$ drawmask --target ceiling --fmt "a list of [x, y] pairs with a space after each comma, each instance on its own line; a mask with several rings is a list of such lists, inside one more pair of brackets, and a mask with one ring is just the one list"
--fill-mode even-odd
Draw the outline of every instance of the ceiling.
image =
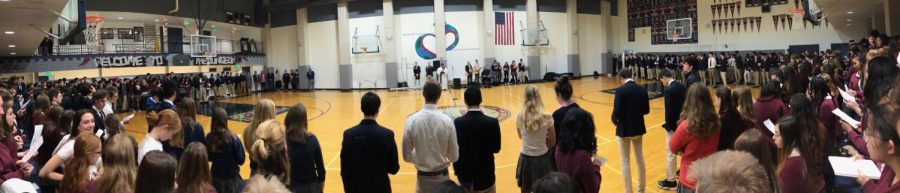
[[884, 12], [884, 0], [814, 0], [816, 4], [821, 9], [823, 16], [828, 18], [831, 23], [836, 26], [853, 27], [862, 27], [871, 28], [872, 16], [883, 16]]
[[[45, 36], [45, 32], [38, 29], [48, 30], [53, 26], [58, 18], [54, 12], [61, 12], [69, 0], [0, 0], [0, 57], [5, 56], [27, 56], [32, 55]], [[5, 34], [10, 30], [15, 34]], [[10, 45], [16, 45], [12, 49]], [[15, 55], [10, 54], [15, 52]]]

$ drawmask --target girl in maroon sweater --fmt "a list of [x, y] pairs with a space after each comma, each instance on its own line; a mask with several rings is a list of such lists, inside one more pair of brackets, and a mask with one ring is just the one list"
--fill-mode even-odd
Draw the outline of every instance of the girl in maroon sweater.
[[775, 142], [778, 147], [778, 165], [777, 169], [779, 177], [779, 182], [783, 193], [796, 193], [819, 192], [824, 189], [825, 184], [821, 166], [824, 156], [817, 142], [820, 142], [818, 128], [811, 124], [808, 124], [809, 120], [797, 119], [793, 114], [781, 119], [776, 127], [774, 138]]
[[900, 137], [895, 129], [900, 118], [900, 113], [897, 112], [897, 105], [893, 105], [896, 107], [875, 107], [870, 111], [873, 116], [873, 120], [869, 122], [869, 129], [865, 130], [864, 134], [867, 142], [866, 146], [873, 161], [885, 164], [879, 180], [870, 180], [866, 177], [862, 176], [856, 180], [863, 185], [864, 192], [876, 193], [900, 192], [900, 176], [895, 175], [900, 171], [900, 153], [897, 152], [897, 144], [900, 144]]
[[686, 95], [685, 108], [681, 115], [682, 117], [678, 127], [674, 135], [669, 142], [669, 147], [671, 152], [676, 152], [682, 156], [679, 178], [678, 192], [693, 192], [695, 189], [695, 180], [688, 178], [688, 170], [694, 161], [715, 153], [719, 140], [721, 127], [714, 107], [712, 103], [712, 99], [706, 87], [699, 84], [690, 85]]
[[594, 159], [597, 147], [595, 134], [595, 128], [592, 114], [580, 108], [571, 108], [562, 120], [557, 148], [555, 156], [555, 161], [558, 171], [565, 173], [575, 181], [582, 193], [595, 193], [599, 192], [601, 177], [599, 160]]

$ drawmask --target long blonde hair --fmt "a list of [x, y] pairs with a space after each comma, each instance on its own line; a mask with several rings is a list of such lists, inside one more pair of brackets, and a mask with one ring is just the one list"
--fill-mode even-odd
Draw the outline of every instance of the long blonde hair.
[[134, 192], [135, 185], [135, 181], [137, 174], [134, 141], [131, 137], [126, 134], [118, 134], [113, 136], [107, 141], [103, 150], [103, 174], [98, 181], [98, 193]]
[[258, 129], [255, 134], [258, 138], [251, 143], [249, 153], [250, 151], [250, 157], [257, 162], [257, 174], [261, 174], [265, 176], [273, 176], [277, 177], [285, 184], [289, 184], [290, 180], [290, 167], [287, 153], [285, 128], [276, 120], [269, 120], [260, 124]]
[[[254, 108], [253, 117], [250, 123], [243, 133], [243, 144], [249, 145], [254, 143], [258, 137], [256, 134], [256, 130], [262, 123], [266, 121], [275, 119], [275, 105], [273, 101], [269, 99], [260, 99]], [[251, 146], [245, 146], [249, 152]]]
[[544, 108], [539, 91], [534, 85], [527, 85], [525, 88], [524, 95], [525, 99], [522, 108], [522, 112], [517, 113], [516, 124], [517, 128], [523, 129], [528, 132], [533, 132], [539, 130], [541, 126], [547, 122], [552, 116], [544, 110]]

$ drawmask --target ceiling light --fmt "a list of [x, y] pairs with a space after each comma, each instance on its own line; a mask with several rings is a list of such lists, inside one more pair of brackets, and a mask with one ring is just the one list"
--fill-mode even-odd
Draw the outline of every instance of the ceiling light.
[[123, 17], [119, 17], [116, 19], [121, 20], [123, 19]]
[[157, 19], [153, 20], [156, 22], [159, 22], [159, 20]]
[[11, 0], [0, 0], [0, 2], [9, 2]]
[[15, 45], [10, 45], [7, 47], [11, 48], [15, 48], [17, 46]]
[[13, 31], [5, 31], [4, 33], [8, 35], [11, 35], [16, 33]]
[[854, 14], [854, 12], [852, 11], [848, 11], [847, 14]]
[[11, 51], [10, 55], [16, 55], [18, 53], [12, 52]]
[[847, 19], [847, 22], [852, 22], [854, 20], [850, 19]]

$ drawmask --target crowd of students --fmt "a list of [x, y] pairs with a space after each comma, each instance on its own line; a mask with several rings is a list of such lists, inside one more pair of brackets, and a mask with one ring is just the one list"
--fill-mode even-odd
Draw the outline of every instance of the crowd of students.
[[[748, 87], [728, 87], [726, 78], [717, 86], [716, 78], [703, 79], [700, 66], [711, 65], [717, 60], [697, 55], [680, 56], [680, 69], [643, 70], [640, 66], [625, 68], [618, 72], [618, 79], [623, 85], [617, 89], [611, 118], [620, 146], [625, 192], [645, 192], [645, 171], [641, 138], [646, 132], [643, 116], [649, 113], [647, 91], [633, 80], [633, 71], [649, 74], [647, 78], [659, 79], [666, 88], [664, 92], [667, 161], [666, 178], [657, 183], [660, 188], [685, 192], [900, 192], [900, 157], [894, 145], [900, 143], [900, 84], [897, 58], [900, 42], [874, 34], [867, 44], [852, 44], [846, 60], [834, 53], [792, 55], [790, 61], [778, 61], [760, 78], [761, 93], [754, 99]], [[210, 132], [206, 133], [196, 118], [198, 101], [192, 91], [182, 91], [198, 76], [149, 76], [128, 81], [111, 80], [89, 81], [82, 79], [25, 85], [19, 77], [0, 83], [0, 115], [0, 187], [4, 192], [139, 193], [323, 192], [326, 176], [319, 139], [311, 132], [306, 108], [300, 103], [289, 108], [284, 123], [275, 119], [275, 103], [270, 99], [260, 99], [254, 107], [253, 116], [241, 137], [230, 130], [226, 109], [216, 108], [211, 116]], [[365, 116], [359, 124], [344, 131], [340, 155], [343, 192], [392, 192], [389, 175], [398, 173], [400, 158], [416, 168], [416, 192], [496, 192], [494, 154], [501, 152], [500, 121], [481, 112], [482, 94], [478, 86], [468, 87], [463, 94], [468, 111], [464, 116], [453, 119], [441, 112], [436, 105], [442, 94], [441, 84], [428, 80], [421, 90], [425, 103], [423, 109], [408, 117], [403, 129], [399, 151], [392, 130], [377, 124], [382, 102], [378, 94], [366, 93], [360, 98], [360, 109]], [[594, 115], [575, 102], [569, 76], [561, 76], [554, 85], [555, 100], [560, 107], [551, 113], [546, 109], [538, 87], [525, 84], [521, 111], [515, 117], [516, 132], [521, 144], [515, 179], [522, 192], [600, 192], [601, 178]], [[138, 82], [152, 94], [144, 101], [149, 132], [140, 143], [124, 131], [132, 116], [120, 118], [114, 113], [116, 108], [131, 102], [127, 85]], [[840, 156], [874, 160], [882, 166], [880, 180], [836, 176], [827, 156]], [[638, 186], [631, 186], [631, 151], [637, 159]], [[246, 181], [240, 177], [240, 166], [249, 163], [252, 177]], [[832, 112], [843, 112], [859, 122], [845, 120]], [[451, 165], [457, 179], [454, 183], [448, 175]], [[246, 87], [236, 86], [234, 93], [249, 91]], [[681, 164], [676, 165], [676, 156], [681, 156]], [[707, 86], [715, 86], [712, 94]]]

